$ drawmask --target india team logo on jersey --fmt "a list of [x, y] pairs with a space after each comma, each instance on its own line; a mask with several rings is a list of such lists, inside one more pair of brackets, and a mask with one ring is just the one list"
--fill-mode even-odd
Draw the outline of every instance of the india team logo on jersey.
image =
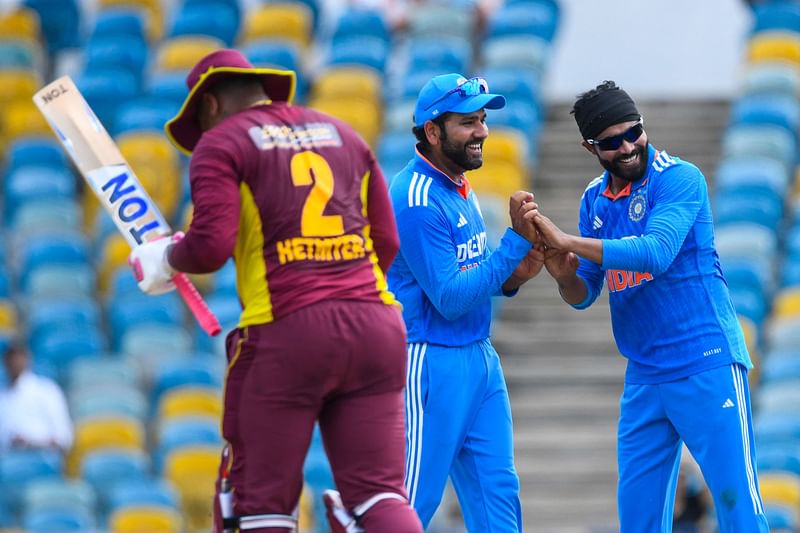
[[644, 192], [640, 191], [635, 194], [631, 199], [629, 205], [628, 212], [630, 220], [637, 222], [643, 219], [646, 212], [646, 198]]

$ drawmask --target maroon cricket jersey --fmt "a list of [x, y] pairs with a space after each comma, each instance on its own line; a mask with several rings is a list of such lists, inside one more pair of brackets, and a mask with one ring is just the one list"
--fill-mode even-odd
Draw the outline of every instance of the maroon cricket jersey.
[[231, 255], [236, 263], [238, 293], [243, 307], [239, 327], [271, 322], [293, 311], [322, 300], [381, 301], [390, 305], [396, 302], [387, 289], [384, 274], [399, 249], [399, 241], [384, 176], [367, 144], [346, 124], [330, 116], [304, 107], [279, 103], [253, 107], [228, 118], [203, 134], [195, 149], [190, 164], [190, 178], [194, 215], [185, 238], [173, 247], [169, 262], [179, 271], [197, 273], [217, 271]]

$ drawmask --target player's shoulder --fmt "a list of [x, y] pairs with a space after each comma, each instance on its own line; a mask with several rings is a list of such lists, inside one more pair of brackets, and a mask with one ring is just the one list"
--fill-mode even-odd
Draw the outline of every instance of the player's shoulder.
[[395, 211], [410, 210], [429, 210], [439, 206], [440, 187], [437, 178], [423, 168], [411, 162], [396, 175], [391, 182], [390, 192]]
[[582, 200], [588, 197], [596, 197], [601, 191], [602, 185], [604, 181], [605, 173], [596, 177], [589, 181], [582, 194], [581, 198]]
[[657, 181], [666, 177], [670, 179], [699, 180], [706, 181], [700, 169], [694, 164], [679, 157], [671, 155], [664, 150], [659, 150], [651, 163], [651, 173], [653, 180]]

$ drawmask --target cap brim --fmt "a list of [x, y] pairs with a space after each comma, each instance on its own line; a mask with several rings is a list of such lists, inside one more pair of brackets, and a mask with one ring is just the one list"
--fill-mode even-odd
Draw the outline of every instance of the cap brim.
[[267, 95], [272, 102], [291, 102], [295, 94], [296, 76], [294, 71], [268, 68], [253, 68], [222, 67], [209, 70], [192, 89], [183, 104], [178, 114], [166, 123], [164, 129], [169, 140], [184, 154], [190, 156], [202, 134], [197, 118], [197, 112], [201, 97], [213, 81], [232, 75], [257, 75], [262, 77], [262, 82]]
[[458, 113], [471, 113], [483, 109], [502, 109], [506, 104], [506, 100], [504, 96], [490, 93], [486, 93], [482, 94], [476, 95], [461, 102], [457, 105], [452, 107], [447, 111]]

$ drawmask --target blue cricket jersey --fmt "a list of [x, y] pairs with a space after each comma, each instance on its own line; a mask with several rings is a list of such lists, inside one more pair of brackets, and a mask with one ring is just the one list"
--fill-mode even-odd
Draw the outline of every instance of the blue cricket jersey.
[[620, 352], [629, 359], [626, 375], [626, 382], [647, 384], [667, 382], [734, 362], [752, 367], [744, 340], [715, 249], [712, 216], [705, 177], [696, 166], [649, 146], [647, 170], [643, 178], [631, 184], [614, 196], [609, 189], [610, 177], [608, 171], [591, 181], [581, 199], [579, 227], [582, 236], [603, 239], [603, 265], [581, 258], [578, 272], [588, 289], [587, 299], [574, 307], [581, 309], [589, 306], [597, 298], [605, 281], [608, 287], [613, 332]]
[[496, 250], [491, 253], [486, 244], [486, 228], [475, 193], [470, 188], [467, 179], [460, 188], [445, 174], [436, 168], [417, 151], [415, 157], [391, 180], [390, 193], [400, 238], [400, 250], [387, 275], [388, 286], [402, 305], [409, 343], [424, 342], [448, 346], [462, 346], [490, 337], [491, 296], [502, 293], [501, 287], [531, 248], [531, 243], [510, 228], [506, 230]]

